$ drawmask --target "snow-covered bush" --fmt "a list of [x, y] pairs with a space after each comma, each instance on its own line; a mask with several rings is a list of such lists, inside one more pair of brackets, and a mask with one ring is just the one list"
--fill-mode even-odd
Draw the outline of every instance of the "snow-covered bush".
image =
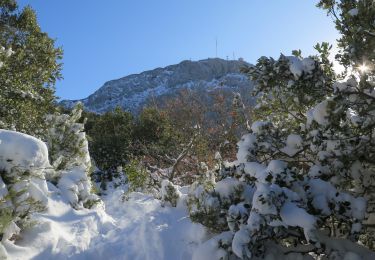
[[177, 188], [173, 183], [166, 179], [162, 181], [161, 186], [161, 199], [164, 205], [165, 204], [169, 204], [173, 207], [176, 207], [179, 199], [181, 195]]
[[[197, 185], [191, 193], [214, 205], [210, 211], [224, 212], [219, 223], [231, 231], [233, 238], [227, 252], [243, 259], [257, 258], [276, 259], [308, 259], [325, 257], [331, 259], [375, 259], [375, 253], [368, 249], [374, 249], [375, 199], [375, 71], [373, 50], [375, 39], [367, 27], [372, 24], [375, 11], [374, 1], [343, 1], [321, 1], [320, 5], [341, 18], [335, 22], [343, 36], [339, 41], [341, 49], [339, 61], [350, 70], [346, 75], [336, 76], [328, 57], [330, 48], [328, 44], [315, 45], [319, 55], [305, 58], [297, 50], [292, 57], [281, 56], [278, 60], [262, 57], [257, 64], [244, 70], [255, 83], [255, 94], [259, 99], [254, 114], [258, 120], [252, 124], [250, 133], [244, 136], [238, 144], [237, 160], [221, 176], [230, 176], [217, 183], [212, 190], [220, 183], [234, 179], [243, 185], [249, 186], [249, 194], [228, 205], [221, 204], [219, 199], [213, 203], [215, 197]], [[217, 253], [223, 251], [214, 238], [206, 243], [216, 246]], [[192, 211], [204, 212], [206, 203], [195, 203], [199, 208]], [[211, 228], [202, 214], [200, 219], [194, 219]], [[212, 217], [207, 213], [206, 218]]]
[[[192, 220], [200, 222], [212, 230], [221, 232], [227, 230], [232, 231], [234, 236], [230, 249], [240, 258], [250, 258], [254, 256], [264, 256], [269, 253], [266, 249], [264, 240], [273, 241], [291, 251], [298, 252], [298, 248], [289, 247], [292, 245], [298, 245], [302, 248], [307, 247], [309, 252], [324, 253], [327, 248], [334, 251], [340, 250], [349, 251], [356, 249], [355, 243], [344, 249], [340, 248], [341, 244], [332, 243], [328, 237], [345, 238], [354, 242], [358, 239], [366, 213], [366, 199], [362, 197], [355, 197], [352, 192], [346, 192], [338, 185], [324, 175], [328, 172], [328, 168], [317, 164], [305, 165], [306, 169], [293, 166], [286, 161], [272, 160], [266, 163], [251, 160], [253, 154], [263, 146], [259, 145], [258, 134], [250, 134], [240, 141], [238, 159], [234, 164], [236, 165], [235, 176], [241, 177], [228, 177], [218, 182], [210, 189], [206, 189], [201, 185], [192, 188], [189, 198], [188, 203]], [[360, 254], [364, 256], [369, 253], [361, 247]]]
[[0, 130], [0, 240], [12, 239], [30, 223], [29, 219], [32, 213], [46, 209], [48, 200], [47, 180], [55, 184], [62, 196], [76, 208], [85, 207], [91, 208], [99, 199], [96, 195], [92, 194], [89, 174], [91, 170], [91, 165], [86, 136], [83, 130], [83, 124], [77, 122], [81, 116], [81, 107], [76, 107], [71, 115], [57, 114], [48, 116], [46, 123], [49, 127], [47, 132], [43, 134], [47, 144], [34, 137], [14, 131]]
[[91, 192], [92, 186], [90, 176], [91, 170], [91, 163], [86, 135], [84, 131], [84, 124], [77, 122], [81, 119], [82, 105], [78, 104], [72, 111], [70, 115], [66, 114], [58, 114], [48, 115], [46, 119], [48, 127], [46, 136], [46, 140], [49, 150], [51, 162], [55, 170], [47, 176], [48, 180], [56, 184], [63, 194], [70, 202], [75, 207], [79, 207], [84, 206], [89, 207], [93, 205], [99, 198]]
[[244, 183], [239, 182], [236, 178], [228, 178], [214, 184], [209, 182], [203, 183], [196, 182], [191, 186], [187, 201], [190, 217], [193, 221], [202, 223], [212, 231], [217, 232], [221, 232], [229, 230], [228, 221], [232, 222], [231, 216], [227, 214], [231, 206], [242, 202], [246, 203], [249, 198], [249, 187]]
[[0, 130], [0, 241], [10, 239], [20, 231], [28, 222], [30, 214], [44, 209], [47, 205], [47, 199], [48, 191], [45, 176], [51, 169], [48, 159], [48, 151], [45, 143], [31, 136], [14, 131]]

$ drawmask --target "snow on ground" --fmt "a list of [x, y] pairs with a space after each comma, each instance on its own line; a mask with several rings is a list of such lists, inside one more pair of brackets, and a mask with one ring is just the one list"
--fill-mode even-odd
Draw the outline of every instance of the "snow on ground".
[[[186, 260], [191, 259], [195, 248], [206, 239], [206, 233], [202, 225], [192, 223], [188, 217], [186, 206], [181, 202], [176, 208], [162, 207], [160, 201], [151, 196], [140, 193], [131, 193], [128, 200], [123, 200], [123, 191], [119, 189], [109, 193], [103, 197], [104, 205], [100, 205], [92, 210], [85, 209], [75, 210], [61, 196], [58, 189], [49, 182], [48, 186], [50, 193], [48, 201], [48, 211], [34, 215], [34, 219], [38, 224], [23, 232], [20, 239], [14, 244], [8, 241], [4, 243], [10, 259], [71, 259], [118, 259], [145, 260], [149, 259], [156, 260], [160, 259], [171, 260]], [[184, 197], [187, 191], [181, 188]]]

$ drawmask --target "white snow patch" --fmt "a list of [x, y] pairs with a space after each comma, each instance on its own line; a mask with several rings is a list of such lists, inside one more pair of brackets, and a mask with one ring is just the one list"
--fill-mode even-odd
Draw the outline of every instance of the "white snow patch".
[[295, 226], [303, 228], [307, 239], [308, 241], [309, 239], [308, 235], [309, 231], [313, 230], [316, 221], [315, 217], [309, 214], [303, 209], [299, 207], [294, 203], [290, 202], [286, 202], [282, 207], [280, 211], [280, 215], [284, 223], [289, 226]]
[[0, 130], [0, 168], [9, 172], [13, 167], [17, 167], [21, 169], [42, 169], [50, 167], [48, 159], [48, 150], [46, 144], [40, 140], [34, 137], [21, 133], [13, 131], [5, 130]]
[[216, 260], [227, 259], [227, 252], [224, 248], [218, 247], [221, 245], [225, 245], [230, 246], [232, 242], [233, 237], [233, 233], [229, 231], [220, 234], [210, 239], [198, 247], [195, 251], [193, 255], [192, 260], [206, 260], [204, 259]]
[[312, 112], [313, 119], [319, 124], [325, 126], [329, 124], [328, 115], [329, 117], [328, 108], [328, 104], [330, 100], [328, 99], [323, 101], [316, 106], [315, 107]]
[[290, 134], [287, 138], [286, 142], [286, 146], [280, 150], [289, 156], [291, 157], [293, 156], [300, 151], [301, 151], [302, 147], [302, 143], [303, 141], [300, 135], [294, 134]]
[[246, 136], [245, 134], [237, 144], [238, 146], [237, 159], [237, 163], [244, 163], [248, 161], [249, 151], [252, 147], [253, 148], [256, 142], [256, 136], [253, 134], [247, 134]]
[[215, 191], [220, 194], [220, 197], [223, 198], [228, 197], [234, 193], [241, 185], [242, 187], [242, 182], [241, 182], [235, 178], [226, 178], [216, 183], [215, 187]]
[[235, 254], [242, 259], [243, 259], [244, 256], [248, 258], [249, 258], [253, 257], [248, 247], [248, 243], [250, 242], [251, 238], [250, 232], [249, 232], [248, 228], [244, 227], [243, 226], [240, 230], [235, 233], [232, 244], [232, 249]]
[[295, 80], [297, 80], [305, 73], [310, 74], [315, 68], [315, 61], [311, 58], [305, 58], [301, 60], [301, 59], [295, 56], [288, 56], [286, 57], [289, 63], [289, 67], [290, 71], [293, 75]]

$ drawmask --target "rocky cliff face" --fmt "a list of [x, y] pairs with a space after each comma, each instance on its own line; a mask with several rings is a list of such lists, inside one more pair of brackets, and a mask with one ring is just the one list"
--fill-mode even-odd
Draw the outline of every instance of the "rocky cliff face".
[[108, 81], [99, 89], [87, 98], [80, 100], [64, 100], [60, 103], [67, 107], [71, 107], [77, 102], [82, 102], [87, 110], [98, 113], [103, 113], [119, 106], [126, 110], [133, 112], [139, 111], [147, 102], [151, 97], [156, 99], [174, 94], [183, 89], [188, 89], [200, 91], [205, 95], [210, 92], [224, 90], [226, 93], [231, 92], [247, 92], [252, 89], [252, 85], [245, 75], [240, 73], [240, 68], [249, 64], [245, 62], [233, 60], [231, 61], [215, 58], [198, 61], [184, 61], [176, 65], [172, 65], [164, 68], [159, 68], [138, 74], [131, 75], [115, 80]]

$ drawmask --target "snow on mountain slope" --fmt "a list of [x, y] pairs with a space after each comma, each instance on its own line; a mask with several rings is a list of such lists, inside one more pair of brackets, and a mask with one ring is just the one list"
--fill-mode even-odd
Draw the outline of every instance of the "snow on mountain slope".
[[204, 94], [213, 90], [223, 89], [238, 92], [242, 90], [250, 90], [253, 86], [246, 76], [240, 73], [240, 68], [249, 64], [243, 61], [229, 60], [225, 60], [216, 58], [197, 61], [184, 61], [178, 64], [156, 69], [138, 74], [130, 75], [116, 80], [108, 81], [94, 93], [85, 99], [79, 100], [64, 100], [60, 103], [66, 107], [71, 107], [79, 101], [83, 103], [86, 109], [93, 112], [102, 113], [114, 109], [117, 105], [126, 110], [133, 112], [139, 111], [149, 98], [156, 98], [175, 93], [179, 90], [184, 89], [198, 89]]
[[103, 259], [162, 260], [186, 260], [191, 259], [194, 249], [206, 239], [206, 234], [203, 226], [191, 222], [185, 207], [181, 202], [177, 208], [161, 207], [161, 202], [151, 196], [140, 193], [131, 193], [127, 202], [122, 199], [123, 190], [116, 190], [103, 197], [104, 205], [99, 206], [95, 209], [74, 210], [59, 194], [58, 190], [53, 184], [48, 184], [50, 195], [48, 201], [48, 212], [35, 214], [33, 218], [38, 224], [22, 233], [22, 237], [14, 244], [6, 240], [4, 244], [10, 259], [69, 259]]

